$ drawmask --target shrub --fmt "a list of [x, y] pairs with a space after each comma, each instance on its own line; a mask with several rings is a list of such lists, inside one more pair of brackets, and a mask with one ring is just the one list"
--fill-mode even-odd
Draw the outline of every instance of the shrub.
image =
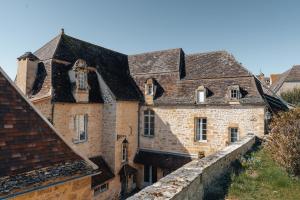
[[293, 104], [297, 106], [300, 106], [300, 88], [294, 88], [293, 90], [281, 93], [281, 97], [286, 101], [289, 103]]
[[271, 154], [272, 158], [276, 161], [282, 166], [290, 173], [296, 175], [300, 176], [300, 108], [299, 108], [285, 112], [280, 113], [274, 117], [271, 123], [271, 130], [270, 134], [267, 139], [266, 144], [266, 148]]

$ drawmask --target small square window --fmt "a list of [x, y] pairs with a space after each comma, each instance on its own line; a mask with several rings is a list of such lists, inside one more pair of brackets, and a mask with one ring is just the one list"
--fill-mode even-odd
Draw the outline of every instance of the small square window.
[[109, 185], [110, 184], [107, 183], [103, 184], [94, 188], [94, 196], [96, 196], [101, 193], [107, 191], [109, 189]]
[[232, 89], [230, 95], [231, 93], [230, 97], [231, 95], [231, 99], [239, 99], [240, 97], [240, 93], [238, 89]]

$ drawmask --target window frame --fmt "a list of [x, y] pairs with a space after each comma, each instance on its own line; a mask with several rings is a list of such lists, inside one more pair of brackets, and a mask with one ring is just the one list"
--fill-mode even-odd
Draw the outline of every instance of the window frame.
[[[88, 115], [86, 114], [76, 114], [74, 118], [74, 126], [76, 134], [76, 138], [72, 141], [75, 143], [82, 143], [87, 141], [88, 139]], [[80, 124], [83, 123], [84, 138], [82, 140], [81, 137], [81, 128], [82, 128]], [[79, 121], [82, 120], [84, 121]]]
[[154, 137], [155, 133], [155, 112], [153, 110], [149, 109], [145, 110], [144, 111], [144, 130], [143, 135], [147, 137]]
[[[207, 118], [203, 117], [199, 117], [195, 118], [195, 135], [194, 140], [197, 142], [207, 142]], [[205, 123], [204, 121], [205, 119]], [[199, 134], [198, 132], [199, 130]]]
[[78, 89], [81, 90], [86, 90], [87, 88], [87, 73], [83, 71], [79, 71], [78, 70], [77, 75]]
[[[239, 141], [239, 131], [238, 127], [229, 127], [229, 133], [230, 139], [230, 143], [234, 143], [238, 141]], [[233, 130], [236, 130], [235, 134], [237, 135], [233, 137]], [[233, 141], [233, 139], [234, 138], [237, 140]]]
[[146, 91], [146, 95], [150, 95], [153, 96], [154, 92], [154, 87], [153, 83], [146, 83], [145, 90]]
[[103, 184], [102, 184], [95, 187], [94, 190], [94, 196], [100, 195], [99, 194], [104, 192], [108, 190], [109, 190], [109, 183], [108, 182]]
[[122, 156], [121, 154], [122, 159], [122, 163], [129, 161], [128, 160], [128, 143], [122, 142], [121, 150], [122, 152]]

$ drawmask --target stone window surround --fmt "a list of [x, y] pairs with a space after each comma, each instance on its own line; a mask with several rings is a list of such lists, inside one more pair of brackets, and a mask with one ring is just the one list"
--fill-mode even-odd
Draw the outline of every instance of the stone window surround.
[[147, 79], [145, 83], [145, 95], [150, 96], [154, 96], [155, 94], [156, 87], [154, 83], [154, 81], [151, 77], [150, 79]]
[[[202, 143], [206, 143], [208, 142], [207, 140], [208, 132], [207, 128], [208, 128], [207, 118], [205, 117], [194, 117], [194, 142]], [[206, 130], [205, 128], [206, 134], [206, 139], [204, 140], [200, 139], [200, 140], [195, 139], [197, 138], [197, 123], [199, 119], [205, 119], [206, 121]]]
[[[228, 128], [229, 132], [229, 143], [233, 143], [237, 141], [239, 141], [240, 137], [239, 138], [240, 133], [239, 135], [239, 130], [238, 126], [231, 126]], [[232, 130], [235, 129], [236, 129], [236, 135], [237, 133], [236, 137], [236, 141], [232, 142]]]
[[[141, 134], [145, 137], [152, 138], [155, 136], [155, 112], [151, 109], [147, 108], [149, 109], [144, 110], [143, 125], [144, 126], [143, 129], [143, 134]], [[147, 128], [148, 130], [148, 134], [145, 134], [146, 126], [146, 122], [148, 126]], [[153, 119], [153, 127], [151, 127], [151, 119]], [[148, 122], [145, 121], [146, 115], [148, 118]], [[151, 133], [151, 128], [153, 131], [152, 135]]]
[[[202, 85], [198, 87], [195, 92], [195, 102], [198, 104], [205, 103], [207, 94], [207, 90], [206, 87], [205, 87]], [[203, 101], [200, 101], [198, 97], [199, 97], [199, 93], [202, 92], [204, 93], [204, 97]]]
[[231, 85], [233, 86], [229, 86], [228, 92], [228, 96], [230, 100], [235, 101], [237, 101], [242, 98], [242, 95], [241, 94], [239, 85]]
[[[81, 114], [77, 114], [73, 117], [74, 121], [74, 126], [75, 138], [72, 139], [72, 140], [74, 144], [85, 143], [88, 139], [88, 114], [79, 113]], [[80, 116], [83, 116], [84, 121], [83, 122], [84, 125], [85, 139], [81, 140], [80, 137], [80, 131], [78, 125], [78, 123], [81, 123], [77, 121]]]
[[107, 181], [106, 183], [99, 185], [94, 188], [94, 196], [97, 196], [102, 193], [108, 190], [109, 188], [109, 184]]

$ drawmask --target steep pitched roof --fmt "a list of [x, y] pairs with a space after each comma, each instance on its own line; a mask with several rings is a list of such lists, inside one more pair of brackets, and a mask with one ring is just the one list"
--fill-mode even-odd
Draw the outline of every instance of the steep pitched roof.
[[[57, 60], [66, 61], [73, 64], [80, 58], [86, 61], [88, 65], [96, 68], [103, 78], [105, 82], [115, 96], [117, 100], [139, 100], [139, 94], [129, 74], [128, 63], [127, 55], [122, 54], [87, 42], [74, 38], [65, 34], [60, 34], [37, 51], [36, 50], [35, 54], [40, 60], [44, 60], [52, 58]], [[63, 76], [59, 79], [67, 79], [66, 75], [59, 74], [54, 70], [47, 70], [52, 72], [50, 76]], [[63, 97], [59, 97], [55, 100], [70, 102], [70, 98], [66, 99]], [[51, 82], [46, 85], [39, 83], [43, 87], [49, 87], [49, 84], [57, 84]]]
[[223, 78], [240, 77], [251, 76], [251, 74], [243, 67], [235, 59], [232, 55], [225, 51], [214, 51], [216, 52], [201, 53], [193, 54], [185, 56], [185, 63], [186, 77], [183, 79], [209, 79], [214, 78], [212, 79]]
[[[0, 197], [14, 193], [15, 189], [21, 190], [25, 190], [56, 178], [66, 179], [70, 177], [92, 174], [91, 162], [83, 158], [76, 153], [74, 151], [54, 129], [53, 127], [32, 105], [17, 89], [15, 85], [9, 79], [0, 67], [0, 164]], [[40, 180], [35, 178], [37, 170], [41, 176]], [[11, 186], [11, 181], [15, 182]]]
[[280, 75], [280, 77], [275, 84], [272, 84], [271, 88], [275, 91], [273, 92], [278, 92], [279, 88], [280, 89], [284, 82], [300, 82], [300, 65], [294, 65], [293, 67]]
[[150, 52], [134, 55], [128, 56], [128, 59], [130, 71], [131, 75], [148, 74], [177, 72], [179, 71], [181, 59], [180, 56], [182, 50], [179, 48], [177, 49], [171, 49], [167, 50]]

